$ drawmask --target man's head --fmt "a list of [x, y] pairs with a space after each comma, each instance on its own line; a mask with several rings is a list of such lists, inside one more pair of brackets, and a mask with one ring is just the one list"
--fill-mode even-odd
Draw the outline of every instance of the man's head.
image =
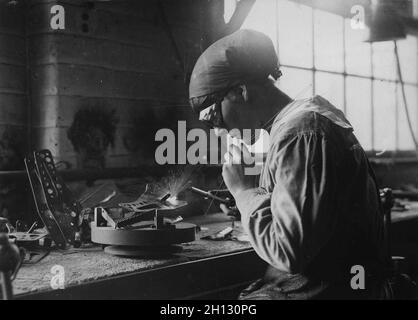
[[267, 99], [277, 91], [270, 77], [277, 79], [281, 74], [277, 66], [278, 60], [272, 41], [265, 35], [259, 32], [248, 30], [241, 30], [220, 40], [207, 49], [198, 60], [192, 74], [190, 86], [190, 101], [194, 111], [200, 115], [200, 119], [217, 128], [224, 128], [228, 130], [237, 129], [259, 129], [264, 109], [268, 103]]
[[[208, 121], [209, 126], [216, 128], [220, 128], [228, 130], [237, 129], [241, 130], [246, 129], [260, 129], [263, 125], [263, 120], [265, 113], [269, 113], [269, 107], [272, 103], [268, 100], [274, 93], [277, 90], [272, 82], [268, 82], [252, 83], [245, 83], [230, 89], [221, 100], [214, 105], [200, 112], [199, 116], [201, 121]], [[217, 113], [214, 115], [210, 114], [213, 112]]]

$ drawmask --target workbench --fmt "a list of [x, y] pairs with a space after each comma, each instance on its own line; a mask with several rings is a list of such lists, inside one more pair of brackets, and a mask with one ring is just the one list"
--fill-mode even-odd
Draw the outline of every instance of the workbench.
[[401, 211], [402, 212], [393, 211], [391, 217], [392, 223], [400, 223], [409, 221], [418, 220], [418, 202], [416, 201], [402, 201], [402, 203], [406, 205], [408, 209], [409, 210]]
[[407, 206], [408, 210], [400, 212], [392, 212], [391, 244], [391, 252], [392, 256], [399, 256], [407, 258], [407, 267], [404, 271], [414, 279], [414, 281], [418, 282], [418, 201], [403, 201], [401, 202]]
[[[236, 240], [218, 241], [198, 239], [195, 242], [183, 245], [183, 251], [163, 259], [136, 259], [115, 257], [104, 253], [101, 246], [94, 246], [86, 249], [62, 251], [52, 251], [46, 258], [34, 265], [24, 265], [13, 283], [16, 299], [166, 299], [221, 298], [235, 299], [239, 291], [262, 275], [267, 265], [254, 253], [249, 242]], [[216, 214], [187, 220], [208, 230], [198, 234], [198, 238], [222, 230], [231, 225], [231, 220], [223, 214]], [[408, 212], [392, 212], [392, 222], [395, 229], [405, 223], [409, 225], [418, 223], [418, 203], [410, 202]], [[62, 266], [65, 273], [64, 289], [55, 290], [51, 289], [51, 280], [54, 275], [51, 271], [54, 266]], [[244, 234], [240, 223], [235, 223], [234, 234], [240, 239]], [[416, 243], [408, 241], [407, 245], [414, 251], [417, 247]], [[402, 252], [395, 252], [405, 254], [406, 244], [402, 243]]]
[[[169, 257], [161, 259], [143, 259], [115, 257], [104, 253], [101, 246], [94, 246], [84, 249], [73, 249], [65, 251], [53, 251], [41, 261], [33, 265], [24, 265], [13, 283], [14, 293], [17, 299], [174, 299], [223, 298], [236, 299], [238, 293], [246, 286], [256, 279], [261, 277], [266, 267], [265, 263], [254, 253], [249, 242], [242, 240], [228, 240], [218, 241], [198, 239], [194, 242], [187, 244], [183, 244], [183, 250]], [[188, 219], [188, 221], [197, 224], [204, 230], [198, 237], [218, 232], [231, 225], [231, 219], [223, 214], [212, 215]], [[64, 271], [64, 289], [53, 290], [50, 281], [57, 275], [53, 273], [53, 266], [62, 266]], [[242, 237], [243, 233], [240, 223], [235, 223], [234, 230], [235, 236]]]

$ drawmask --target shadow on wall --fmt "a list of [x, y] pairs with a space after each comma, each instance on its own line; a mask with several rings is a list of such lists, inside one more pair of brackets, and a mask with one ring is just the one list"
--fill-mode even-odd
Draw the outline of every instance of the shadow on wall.
[[67, 133], [68, 137], [72, 144], [77, 154], [78, 163], [78, 167], [84, 169], [102, 169], [106, 167], [106, 155], [109, 147], [114, 145], [116, 132], [118, 121], [115, 110], [110, 110], [104, 106], [97, 106], [91, 107], [87, 106], [82, 108], [75, 114], [73, 122]]
[[10, 127], [6, 127], [3, 132], [0, 139], [0, 171], [6, 171], [19, 170], [23, 169], [24, 165], [23, 159], [26, 148], [26, 136], [24, 130]]
[[155, 159], [154, 155], [156, 149], [161, 142], [155, 141], [155, 135], [157, 131], [163, 128], [172, 129], [175, 133], [177, 130], [177, 119], [181, 116], [175, 107], [171, 108], [164, 108], [162, 112], [161, 109], [149, 107], [150, 108], [142, 109], [140, 114], [133, 116], [133, 122], [131, 128], [123, 137], [124, 147], [140, 162], [155, 164]]
[[[26, 133], [24, 129], [16, 128], [6, 126], [0, 137], [0, 171], [6, 171], [23, 170], [24, 166], [24, 156], [27, 146], [26, 137]], [[25, 197], [29, 194], [26, 182], [18, 182], [8, 178], [2, 178], [0, 182], [0, 217], [8, 218], [11, 222], [15, 222], [17, 219], [21, 219], [28, 211], [29, 204]]]

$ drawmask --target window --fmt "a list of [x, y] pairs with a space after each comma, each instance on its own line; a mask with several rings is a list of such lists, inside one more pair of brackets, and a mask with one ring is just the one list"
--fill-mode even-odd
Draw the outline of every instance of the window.
[[[365, 149], [379, 156], [415, 150], [414, 144], [408, 128], [396, 67], [393, 42], [369, 43], [364, 42], [368, 30], [352, 29], [350, 20], [334, 14], [319, 10], [288, 0], [264, 0], [256, 2], [242, 28], [254, 29], [265, 33], [270, 36], [277, 49], [280, 64], [284, 75], [277, 84], [281, 89], [294, 98], [305, 98], [317, 93], [330, 101], [337, 107], [344, 111], [355, 130], [356, 135]], [[399, 53], [410, 115], [414, 130], [418, 133], [418, 39], [411, 36], [398, 42]], [[226, 1], [232, 11], [235, 0]]]

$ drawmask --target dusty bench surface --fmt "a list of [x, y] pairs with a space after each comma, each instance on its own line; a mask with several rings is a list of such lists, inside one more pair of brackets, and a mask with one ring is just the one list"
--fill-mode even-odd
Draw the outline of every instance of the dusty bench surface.
[[407, 205], [408, 209], [408, 210], [401, 212], [393, 211], [391, 215], [392, 217], [392, 223], [404, 222], [405, 221], [418, 220], [418, 202], [416, 201], [402, 201], [403, 204]]
[[[17, 297], [29, 297], [34, 294], [54, 291], [51, 287], [51, 280], [54, 275], [51, 271], [54, 266], [63, 266], [65, 273], [65, 288], [89, 284], [99, 281], [150, 270], [157, 270], [165, 267], [178, 266], [188, 262], [200, 261], [204, 264], [206, 259], [221, 257], [233, 253], [247, 253], [252, 250], [249, 242], [245, 241], [245, 237], [240, 223], [235, 223], [234, 235], [239, 237], [240, 241], [215, 241], [198, 239], [209, 234], [213, 234], [231, 225], [231, 220], [223, 214], [210, 215], [186, 220], [209, 230], [198, 233], [196, 242], [182, 245], [183, 251], [163, 259], [140, 259], [115, 257], [104, 253], [100, 245], [80, 250], [72, 249], [64, 252], [52, 251], [46, 258], [34, 265], [24, 265], [13, 283], [14, 293]], [[410, 210], [403, 212], [392, 212], [392, 223], [396, 224], [400, 222], [418, 219], [418, 202], [408, 202]], [[247, 254], [243, 259], [244, 267], [247, 262], [255, 264], [260, 270], [260, 265], [256, 256]], [[228, 260], [228, 262], [239, 263], [236, 261]], [[181, 273], [175, 276], [182, 276]], [[254, 270], [254, 274], [258, 271]]]
[[[62, 266], [65, 273], [65, 288], [89, 283], [137, 272], [156, 269], [168, 266], [173, 266], [187, 262], [202, 260], [227, 254], [247, 251], [252, 248], [249, 242], [236, 240], [221, 241], [203, 240], [199, 238], [208, 234], [213, 234], [231, 225], [231, 219], [222, 214], [218, 214], [186, 220], [208, 229], [198, 233], [196, 242], [182, 245], [184, 251], [162, 259], [144, 259], [115, 257], [104, 253], [100, 245], [84, 249], [71, 249], [67, 251], [53, 251], [41, 261], [33, 265], [24, 265], [13, 283], [14, 294], [17, 296], [52, 291], [51, 280], [54, 275], [52, 271], [54, 266]], [[242, 237], [243, 233], [240, 223], [235, 223], [234, 235]]]

